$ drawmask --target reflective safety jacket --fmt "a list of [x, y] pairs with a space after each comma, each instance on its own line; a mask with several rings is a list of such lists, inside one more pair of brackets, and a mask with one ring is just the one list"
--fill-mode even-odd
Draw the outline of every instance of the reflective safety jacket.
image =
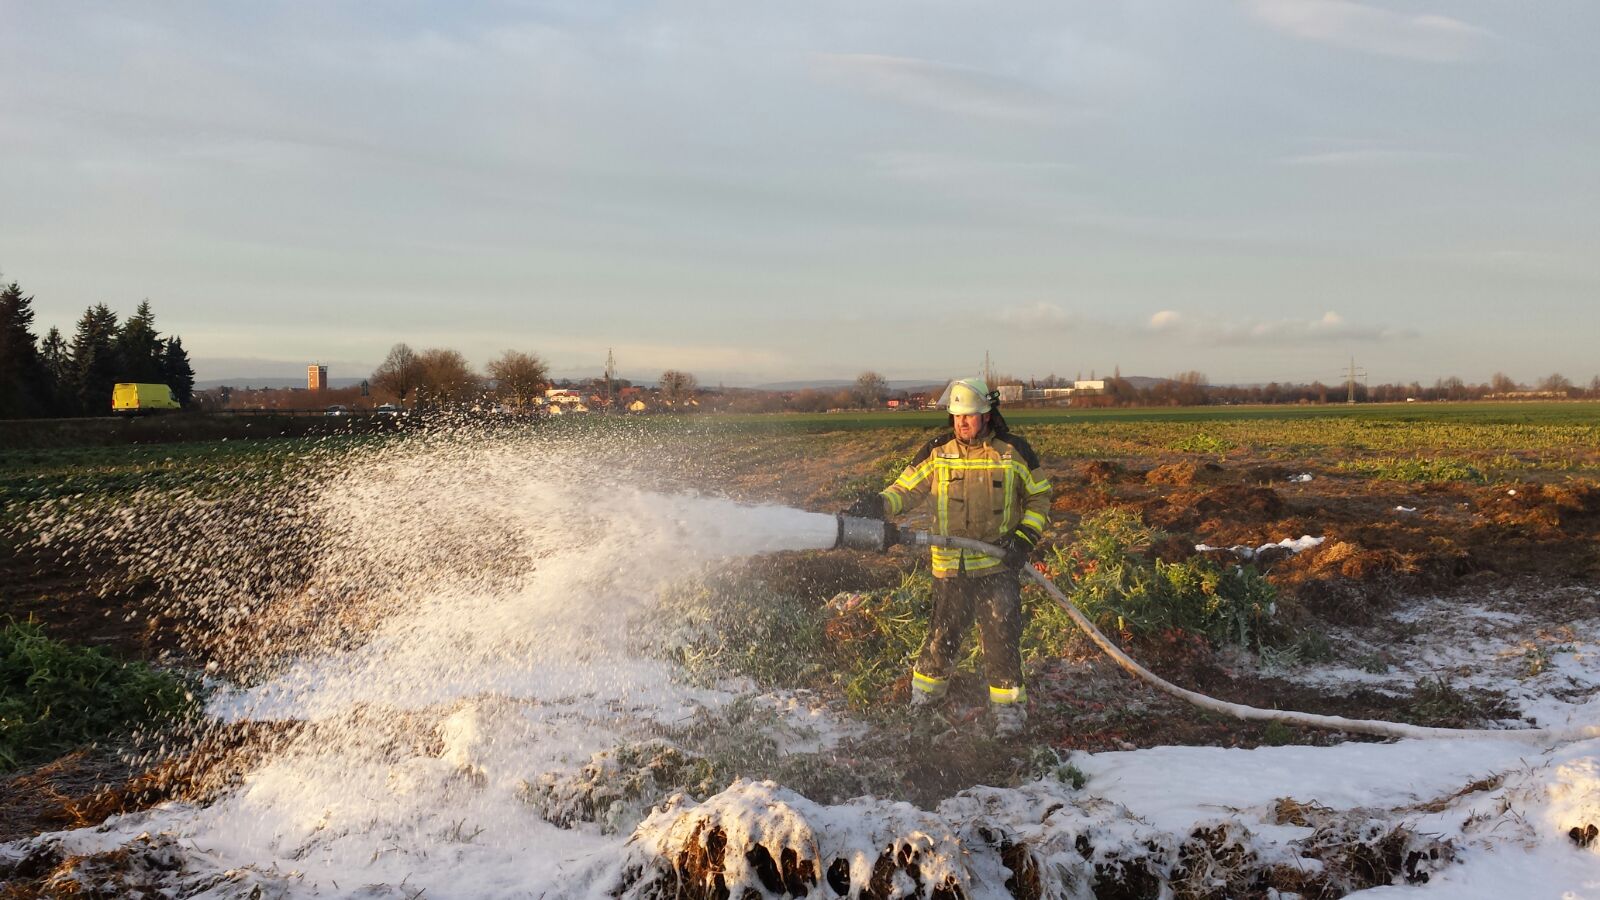
[[[1039, 471], [1039, 458], [1023, 438], [1010, 434], [1002, 436], [991, 433], [971, 444], [963, 444], [950, 431], [926, 443], [894, 483], [881, 492], [887, 514], [896, 517], [930, 496], [934, 505], [936, 534], [971, 538], [995, 544], [1023, 524], [1041, 535], [1047, 529], [1051, 486]], [[931, 548], [933, 576], [989, 575], [1004, 570], [1001, 558], [962, 549], [935, 547]]]

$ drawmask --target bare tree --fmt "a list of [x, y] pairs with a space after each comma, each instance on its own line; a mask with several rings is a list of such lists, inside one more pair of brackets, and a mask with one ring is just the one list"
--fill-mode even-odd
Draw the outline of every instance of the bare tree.
[[548, 385], [548, 366], [537, 356], [508, 349], [501, 357], [490, 362], [487, 367], [488, 373], [496, 382], [496, 390], [499, 395], [519, 407], [524, 407], [541, 396]]
[[394, 344], [383, 363], [372, 373], [369, 380], [372, 387], [383, 393], [391, 395], [403, 404], [417, 388], [421, 375], [417, 354], [404, 342]]
[[1513, 392], [1518, 390], [1518, 384], [1511, 378], [1502, 372], [1497, 372], [1491, 377], [1490, 384], [1491, 390], [1496, 393], [1506, 393]]
[[1194, 370], [1190, 370], [1173, 375], [1171, 379], [1175, 388], [1173, 394], [1176, 402], [1180, 405], [1204, 405], [1207, 401], [1206, 387], [1208, 383], [1208, 378], [1204, 373]]
[[869, 408], [875, 408], [881, 406], [889, 391], [889, 386], [887, 380], [877, 372], [868, 370], [861, 373], [856, 379], [853, 390], [854, 398], [859, 405]]
[[1541, 391], [1563, 393], [1571, 392], [1574, 386], [1570, 380], [1557, 372], [1546, 377], [1539, 382], [1538, 389]]
[[662, 400], [670, 406], [679, 407], [685, 405], [694, 398], [698, 385], [696, 377], [689, 373], [678, 370], [666, 370], [660, 378], [660, 392]]
[[481, 391], [481, 380], [471, 369], [463, 355], [457, 351], [446, 349], [429, 349], [421, 352], [416, 358], [419, 374], [416, 392], [418, 403], [435, 406], [469, 402]]

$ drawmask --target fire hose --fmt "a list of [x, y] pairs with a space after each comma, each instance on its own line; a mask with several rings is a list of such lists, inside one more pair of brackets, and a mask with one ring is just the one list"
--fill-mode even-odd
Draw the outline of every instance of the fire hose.
[[[1206, 710], [1248, 721], [1275, 721], [1292, 725], [1400, 739], [1453, 739], [1486, 738], [1523, 740], [1536, 743], [1557, 743], [1600, 737], [1600, 725], [1528, 729], [1461, 729], [1421, 726], [1378, 720], [1368, 720], [1255, 707], [1224, 701], [1175, 685], [1143, 667], [1108, 639], [1046, 575], [1031, 566], [1023, 566], [1021, 571], [1041, 587], [1091, 640], [1122, 669], [1167, 694]], [[999, 547], [973, 539], [899, 529], [893, 524], [874, 519], [840, 516], [836, 546], [881, 551], [896, 544], [964, 549], [999, 557], [1005, 554]]]

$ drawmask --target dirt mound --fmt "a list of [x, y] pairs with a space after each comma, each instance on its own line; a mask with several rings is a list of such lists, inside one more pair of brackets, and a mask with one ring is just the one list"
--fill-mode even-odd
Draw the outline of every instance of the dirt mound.
[[94, 826], [113, 816], [141, 810], [172, 800], [203, 802], [234, 782], [253, 764], [299, 732], [299, 724], [269, 723], [235, 723], [214, 727], [195, 739], [188, 750], [146, 763], [131, 762], [109, 750], [80, 750], [52, 762], [11, 776], [0, 784], [0, 843], [50, 830]]
[[1222, 466], [1214, 463], [1205, 463], [1198, 466], [1192, 462], [1184, 461], [1162, 465], [1148, 471], [1145, 475], [1146, 483], [1154, 485], [1188, 486], [1197, 482], [1206, 483], [1214, 483], [1221, 480], [1225, 472]]
[[45, 842], [34, 847], [22, 858], [11, 864], [0, 864], [0, 898], [97, 898], [156, 897], [169, 895], [165, 888], [172, 876], [183, 869], [182, 851], [174, 837], [145, 835], [138, 836], [129, 846], [99, 853], [76, 855], [69, 853], [57, 842]]
[[1295, 597], [1312, 612], [1332, 623], [1366, 624], [1413, 583], [1420, 570], [1416, 557], [1390, 549], [1369, 549], [1351, 541], [1331, 540], [1318, 547], [1285, 559], [1275, 567], [1269, 578], [1280, 590]]
[[1257, 520], [1269, 520], [1281, 517], [1286, 507], [1284, 502], [1275, 491], [1269, 488], [1229, 485], [1213, 489], [1202, 495], [1195, 505], [1201, 514], [1208, 518], [1224, 514], [1236, 517], [1246, 517]]
[[1594, 533], [1600, 530], [1600, 487], [1588, 481], [1574, 481], [1562, 484], [1520, 483], [1511, 487], [1497, 486], [1476, 491], [1473, 500], [1476, 511], [1494, 525], [1526, 531], [1532, 536], [1548, 539], [1557, 539], [1577, 533]]
[[1287, 506], [1280, 496], [1270, 488], [1234, 484], [1220, 486], [1204, 491], [1179, 491], [1147, 501], [1144, 508], [1146, 520], [1151, 524], [1167, 530], [1193, 531], [1207, 527], [1207, 523], [1228, 524], [1269, 522], [1283, 517]]
[[1114, 495], [1102, 485], [1086, 490], [1068, 490], [1058, 492], [1050, 506], [1059, 526], [1061, 517], [1066, 514], [1084, 515], [1104, 509], [1115, 504]]
[[1079, 470], [1078, 479], [1079, 483], [1086, 484], [1101, 485], [1129, 480], [1130, 476], [1127, 469], [1123, 466], [1117, 463], [1105, 460], [1093, 460], [1082, 465]]
[[1039, 782], [1009, 791], [980, 787], [955, 795], [930, 813], [863, 797], [840, 806], [822, 807], [768, 782], [737, 784], [701, 805], [672, 802], [640, 826], [628, 844], [633, 858], [609, 894], [630, 900], [807, 896], [825, 884], [829, 895], [885, 900], [891, 897], [948, 900], [976, 896], [1005, 896], [1028, 900], [1054, 895], [1053, 887], [1071, 885], [1098, 898], [1213, 897], [1268, 898], [1285, 891], [1328, 899], [1370, 887], [1401, 882], [1422, 883], [1455, 856], [1452, 844], [1418, 834], [1376, 810], [1335, 811], [1286, 799], [1284, 819], [1314, 830], [1308, 838], [1275, 845], [1233, 818], [1174, 833], [1164, 832], [1134, 818], [1118, 804], [1079, 801], [1065, 785]]

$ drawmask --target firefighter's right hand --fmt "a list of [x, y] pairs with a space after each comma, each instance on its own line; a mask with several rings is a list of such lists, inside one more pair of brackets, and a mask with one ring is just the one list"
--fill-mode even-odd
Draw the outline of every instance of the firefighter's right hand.
[[877, 519], [881, 520], [885, 518], [885, 501], [881, 494], [874, 493], [859, 498], [846, 509], [843, 514], [848, 517]]

